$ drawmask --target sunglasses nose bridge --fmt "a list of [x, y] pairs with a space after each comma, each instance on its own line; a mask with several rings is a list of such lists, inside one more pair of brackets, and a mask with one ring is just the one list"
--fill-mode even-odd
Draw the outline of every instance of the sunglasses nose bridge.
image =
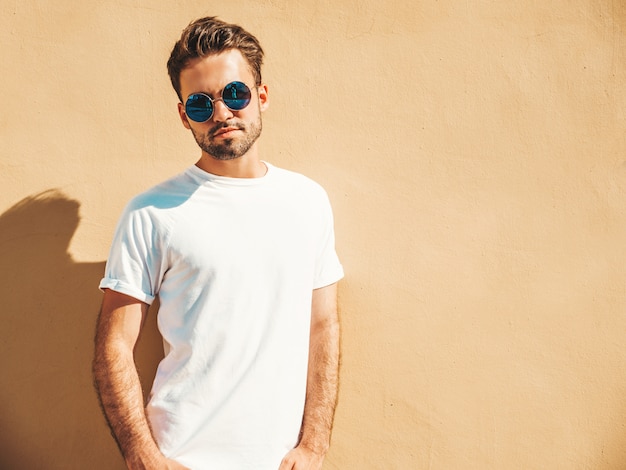
[[233, 116], [233, 112], [225, 103], [222, 97], [213, 100], [213, 114], [212, 116], [213, 120], [220, 122], [229, 118]]

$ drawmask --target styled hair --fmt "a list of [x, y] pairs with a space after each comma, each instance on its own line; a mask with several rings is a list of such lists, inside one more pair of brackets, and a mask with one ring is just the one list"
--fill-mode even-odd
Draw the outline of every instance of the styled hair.
[[227, 23], [214, 17], [205, 17], [196, 20], [189, 24], [183, 31], [180, 38], [176, 43], [167, 62], [168, 73], [173, 87], [182, 102], [180, 79], [181, 71], [188, 66], [191, 60], [217, 54], [233, 49], [239, 50], [248, 63], [253, 74], [257, 86], [261, 84], [261, 69], [264, 53], [257, 38], [236, 24]]

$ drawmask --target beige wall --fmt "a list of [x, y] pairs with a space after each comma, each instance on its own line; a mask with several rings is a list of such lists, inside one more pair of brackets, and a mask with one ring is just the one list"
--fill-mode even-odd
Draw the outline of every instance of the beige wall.
[[[93, 326], [100, 300], [97, 286], [116, 219], [129, 197], [193, 163], [198, 155], [194, 142], [178, 121], [175, 96], [168, 82], [164, 64], [181, 29], [193, 18], [211, 13], [242, 24], [259, 36], [267, 52], [265, 75], [273, 100], [264, 120], [263, 157], [276, 164], [306, 173], [326, 186], [335, 207], [338, 249], [348, 275], [339, 290], [344, 333], [341, 393], [332, 447], [324, 469], [622, 469], [626, 461], [626, 6], [617, 0], [495, 1], [301, 1], [271, 0], [210, 3], [205, 1], [44, 1], [0, 2], [0, 325], [0, 469], [124, 468], [98, 410], [89, 372]], [[158, 340], [151, 324], [139, 353], [146, 384], [157, 359]]]

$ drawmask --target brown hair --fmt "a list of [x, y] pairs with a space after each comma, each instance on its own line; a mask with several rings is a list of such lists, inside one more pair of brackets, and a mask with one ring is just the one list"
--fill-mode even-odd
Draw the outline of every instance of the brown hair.
[[257, 85], [261, 85], [261, 67], [264, 53], [257, 38], [236, 24], [230, 24], [213, 17], [204, 17], [190, 23], [183, 31], [180, 38], [174, 46], [167, 64], [168, 72], [172, 84], [178, 96], [182, 101], [180, 81], [181, 71], [188, 65], [190, 60], [197, 58], [203, 58], [213, 54], [217, 54], [232, 49], [238, 49], [249, 64]]

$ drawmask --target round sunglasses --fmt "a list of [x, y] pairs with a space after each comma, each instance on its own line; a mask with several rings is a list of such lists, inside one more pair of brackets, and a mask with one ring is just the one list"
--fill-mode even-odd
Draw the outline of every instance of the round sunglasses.
[[199, 123], [208, 121], [213, 115], [215, 106], [214, 103], [218, 101], [222, 101], [226, 107], [232, 111], [239, 111], [245, 108], [251, 102], [251, 90], [244, 82], [234, 81], [225, 86], [221, 93], [221, 98], [214, 99], [204, 93], [193, 93], [187, 99], [185, 106], [185, 112], [189, 119]]

